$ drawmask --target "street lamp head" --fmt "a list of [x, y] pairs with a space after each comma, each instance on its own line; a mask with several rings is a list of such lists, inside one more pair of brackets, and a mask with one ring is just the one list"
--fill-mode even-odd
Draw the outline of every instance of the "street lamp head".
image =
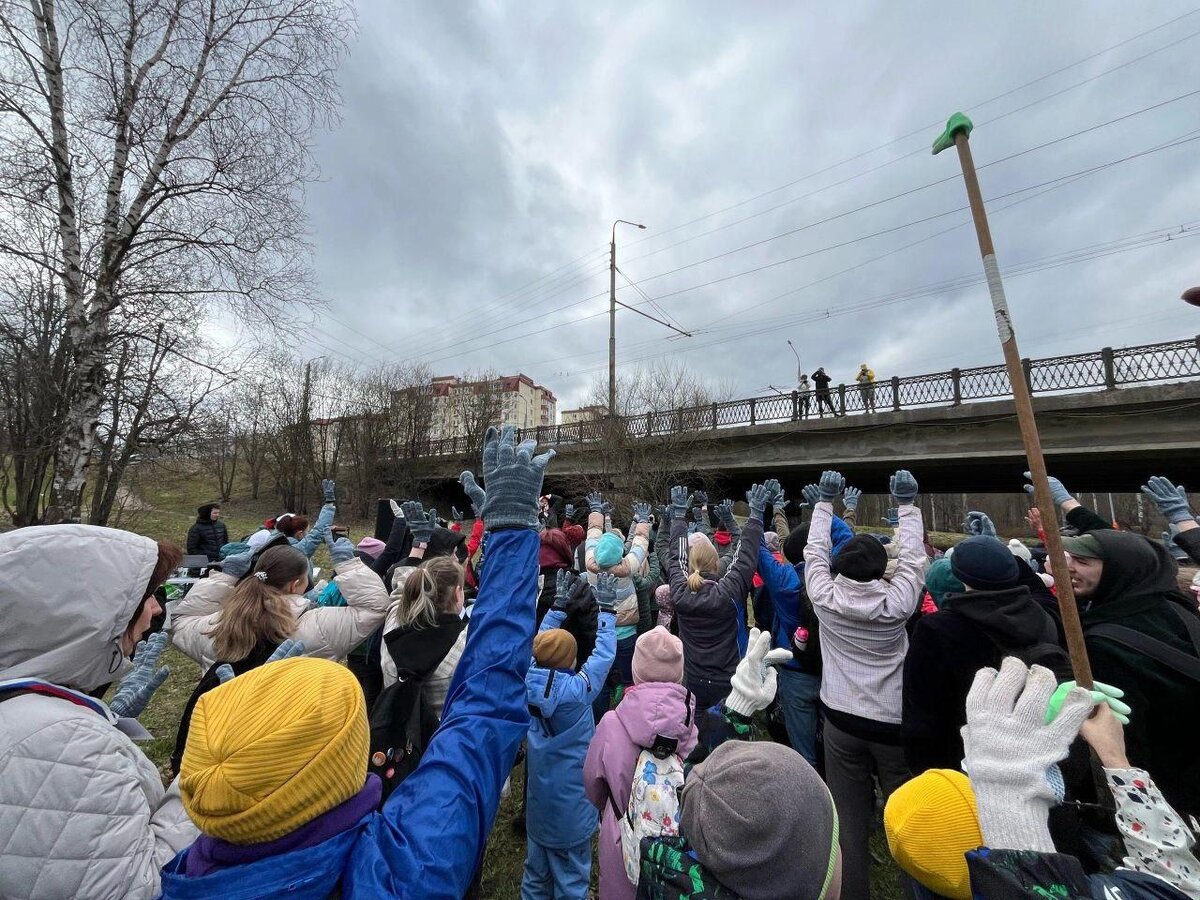
[[1199, 286], [1186, 289], [1181, 296], [1181, 299], [1190, 304], [1196, 306], [1200, 306], [1200, 286]]
[[635, 226], [642, 230], [646, 230], [646, 225], [642, 224], [638, 224]]

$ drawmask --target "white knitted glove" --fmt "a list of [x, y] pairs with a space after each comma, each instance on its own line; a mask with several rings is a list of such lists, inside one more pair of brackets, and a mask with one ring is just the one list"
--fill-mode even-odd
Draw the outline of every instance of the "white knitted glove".
[[[778, 651], [770, 651], [771, 634], [755, 628], [750, 631], [747, 653], [738, 665], [731, 680], [731, 690], [725, 701], [727, 708], [748, 718], [756, 711], [766, 708], [775, 697], [777, 688], [777, 675], [775, 669], [770, 666], [780, 660], [771, 658], [778, 655]], [[789, 649], [786, 654], [789, 659], [792, 655]]]
[[978, 670], [966, 702], [967, 725], [962, 729], [965, 754], [963, 764], [974, 789], [981, 831], [988, 848], [1056, 852], [1047, 827], [1048, 812], [1060, 795], [1048, 780], [1048, 769], [1067, 756], [1068, 748], [1094, 706], [1089, 692], [1079, 688], [1069, 692], [1054, 722], [1046, 724], [1046, 710], [1058, 684], [1052, 672], [1038, 665], [1029, 670], [1019, 659], [1005, 658], [999, 673], [989, 667]]

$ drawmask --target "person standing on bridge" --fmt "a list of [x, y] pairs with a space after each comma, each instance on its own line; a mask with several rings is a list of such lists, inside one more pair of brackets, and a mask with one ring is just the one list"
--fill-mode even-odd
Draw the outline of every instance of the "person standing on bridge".
[[812, 395], [812, 386], [807, 374], [800, 373], [797, 389], [801, 415], [803, 419], [807, 419], [810, 415], [810, 411]]
[[858, 385], [863, 404], [863, 413], [876, 412], [874, 384], [875, 376], [873, 371], [868, 367], [867, 362], [862, 362], [855, 379]]
[[812, 378], [815, 385], [818, 415], [822, 416], [822, 408], [827, 407], [831, 415], [836, 416], [838, 415], [833, 406], [831, 401], [830, 386], [832, 379], [825, 371], [822, 366], [813, 373]]

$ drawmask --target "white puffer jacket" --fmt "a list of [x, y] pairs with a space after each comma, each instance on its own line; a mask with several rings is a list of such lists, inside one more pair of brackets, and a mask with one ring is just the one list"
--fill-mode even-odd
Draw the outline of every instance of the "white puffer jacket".
[[[356, 558], [335, 567], [335, 581], [348, 606], [310, 608], [307, 600], [300, 595], [289, 597], [297, 616], [297, 625], [292, 637], [305, 643], [305, 656], [341, 661], [383, 622], [389, 603], [387, 591], [379, 576]], [[212, 639], [208, 635], [213, 629], [223, 604], [233, 593], [238, 580], [222, 573], [213, 573], [194, 586], [172, 612], [171, 623], [174, 644], [206, 670], [214, 663]]]
[[[158, 555], [154, 541], [127, 532], [91, 526], [65, 525], [19, 529], [0, 536], [0, 696], [9, 696], [0, 702], [0, 898], [151, 898], [158, 895], [160, 867], [195, 840], [198, 833], [185, 814], [176, 789], [165, 792], [155, 765], [116, 727], [116, 719], [104, 704], [63, 688], [90, 690], [119, 677], [128, 668], [118, 643], [142, 598]], [[14, 696], [4, 686], [35, 691]]]

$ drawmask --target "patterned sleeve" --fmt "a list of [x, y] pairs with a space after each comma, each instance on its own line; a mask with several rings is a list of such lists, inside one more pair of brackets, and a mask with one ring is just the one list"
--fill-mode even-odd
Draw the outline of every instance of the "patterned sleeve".
[[1183, 818], [1171, 808], [1146, 771], [1137, 768], [1121, 769], [1104, 768], [1106, 779], [1116, 801], [1116, 819], [1128, 854], [1123, 861], [1125, 867], [1155, 876], [1169, 883], [1191, 897], [1200, 897], [1200, 864], [1192, 852], [1194, 838]]

